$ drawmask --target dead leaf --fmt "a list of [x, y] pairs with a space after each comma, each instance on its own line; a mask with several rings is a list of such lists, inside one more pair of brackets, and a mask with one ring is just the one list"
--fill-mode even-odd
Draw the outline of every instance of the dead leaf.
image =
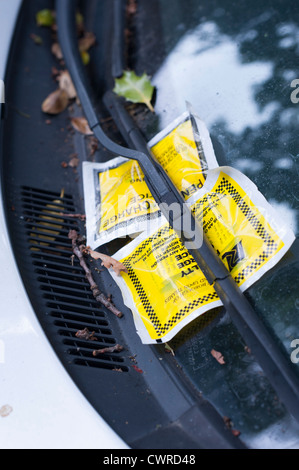
[[69, 73], [66, 69], [60, 73], [57, 78], [59, 85], [60, 90], [65, 90], [69, 98], [69, 99], [73, 99], [77, 97], [77, 93]]
[[225, 424], [228, 429], [231, 429], [232, 427], [232, 423], [231, 418], [227, 417], [228, 416], [223, 416], [223, 419]]
[[93, 341], [97, 341], [97, 338], [93, 335], [95, 335], [95, 331], [94, 331], [90, 333], [87, 327], [82, 330], [78, 330], [75, 335], [77, 338], [82, 339]]
[[94, 46], [96, 42], [96, 37], [94, 33], [90, 32], [85, 32], [83, 37], [79, 39], [79, 51], [82, 52], [87, 52], [90, 48]]
[[13, 410], [13, 408], [9, 405], [5, 405], [0, 408], [0, 416], [2, 417], [6, 417], [10, 415]]
[[174, 350], [170, 347], [168, 343], [165, 343], [165, 351], [172, 354], [172, 356], [175, 356]]
[[93, 136], [89, 138], [88, 142], [88, 146], [90, 153], [90, 157], [93, 157], [95, 153], [98, 149], [99, 148], [99, 144], [98, 140], [94, 137]]
[[77, 168], [80, 162], [79, 158], [77, 157], [73, 157], [69, 162], [69, 166], [73, 168]]
[[62, 60], [63, 58], [62, 50], [61, 49], [60, 45], [56, 42], [52, 44], [51, 51], [54, 56], [59, 60]]
[[136, 0], [128, 0], [127, 6], [126, 7], [126, 11], [128, 15], [135, 15], [137, 11], [137, 5]]
[[115, 273], [119, 276], [121, 272], [123, 272], [128, 273], [127, 269], [122, 263], [107, 255], [102, 254], [92, 250], [88, 247], [87, 250], [90, 255], [93, 259], [101, 259], [102, 261], [102, 266], [107, 267], [105, 268], [110, 269], [112, 267]]
[[66, 91], [61, 89], [57, 89], [57, 90], [53, 92], [46, 98], [42, 104], [42, 110], [44, 113], [56, 115], [64, 111], [67, 107], [69, 103], [69, 99], [68, 95]]
[[43, 43], [43, 41], [41, 37], [33, 33], [31, 34], [30, 35], [30, 36], [33, 41], [36, 45], [42, 45]]
[[87, 119], [84, 117], [76, 117], [71, 119], [71, 123], [75, 130], [76, 130], [82, 134], [87, 135], [93, 135], [93, 133], [89, 127]]
[[225, 362], [222, 354], [219, 352], [213, 349], [211, 351], [212, 356], [218, 361], [218, 363], [222, 365], [226, 363]]
[[233, 428], [233, 424], [230, 418], [226, 416], [224, 416], [223, 419], [226, 426], [232, 433], [235, 437], [237, 437], [242, 433], [238, 430]]
[[135, 371], [139, 373], [143, 373], [143, 370], [138, 367], [137, 366], [133, 364], [132, 367], [132, 369], [133, 367]]

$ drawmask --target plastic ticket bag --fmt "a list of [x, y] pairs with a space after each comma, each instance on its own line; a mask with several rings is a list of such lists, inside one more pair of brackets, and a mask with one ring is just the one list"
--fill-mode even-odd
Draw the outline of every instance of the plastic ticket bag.
[[204, 187], [188, 201], [198, 221], [203, 227], [204, 232], [212, 245], [234, 279], [243, 291], [255, 282], [267, 271], [271, 268], [280, 260], [290, 247], [295, 239], [295, 235], [287, 224], [268, 202], [250, 179], [236, 169], [229, 167], [221, 167], [217, 169], [210, 171]]
[[137, 161], [133, 160], [129, 160], [122, 157], [118, 157], [105, 163], [95, 163], [83, 162], [83, 180], [84, 188], [85, 208], [87, 224], [87, 243], [94, 249], [114, 239], [144, 231], [148, 226], [149, 221], [159, 217], [160, 211], [144, 180], [144, 175]]
[[207, 170], [218, 167], [218, 165], [209, 133], [203, 121], [190, 109], [184, 113], [167, 127], [153, 138], [148, 144], [153, 154], [184, 198], [186, 201], [205, 184]]
[[[138, 162], [118, 157], [106, 163], [83, 163], [83, 180], [86, 218], [87, 242], [93, 249], [116, 238], [133, 235], [146, 230], [149, 224], [160, 215], [160, 210], [149, 190]], [[191, 110], [186, 112], [160, 133], [149, 143], [154, 156], [171, 178], [186, 200], [204, 184], [208, 169], [217, 167], [217, 163], [208, 131], [203, 122]]]
[[222, 305], [214, 289], [208, 282], [177, 236], [167, 223], [161, 218], [160, 227], [156, 227], [149, 233], [143, 233], [112, 256], [123, 263], [126, 267], [128, 272], [117, 276], [112, 269], [110, 273], [120, 288], [122, 293], [124, 302], [132, 311], [137, 332], [144, 344], [169, 341], [181, 328], [200, 315], [210, 309]]
[[[180, 329], [202, 313], [221, 304], [216, 292], [208, 283], [195, 262], [162, 216], [159, 227], [141, 235], [113, 256], [127, 266], [128, 272], [119, 277], [111, 273], [122, 292], [125, 304], [132, 310], [137, 330], [143, 343], [150, 343], [158, 341], [169, 341]], [[209, 172], [205, 185], [188, 203], [192, 209], [206, 236], [242, 291], [249, 287], [280, 260], [290, 247], [295, 238], [293, 233], [250, 180], [237, 170], [229, 167], [220, 167]]]

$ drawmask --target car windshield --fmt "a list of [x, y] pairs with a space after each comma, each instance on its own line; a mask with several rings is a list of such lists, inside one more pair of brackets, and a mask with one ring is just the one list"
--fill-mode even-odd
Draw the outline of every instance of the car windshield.
[[[299, 7], [292, 1], [271, 0], [262, 2], [256, 0], [250, 1], [212, 0], [205, 2], [196, 0], [174, 1], [159, 0], [156, 7], [155, 28], [157, 36], [153, 39], [152, 24], [147, 25], [144, 12], [144, 35], [141, 39], [147, 61], [140, 59], [139, 65], [150, 72], [157, 91], [154, 116], [149, 123], [140, 123], [148, 138], [166, 126], [186, 109], [186, 101], [191, 103], [196, 112], [206, 123], [213, 138], [219, 163], [237, 168], [248, 176], [298, 235], [298, 170], [299, 148], [298, 140], [299, 108], [297, 89], [299, 84]], [[289, 432], [275, 426], [278, 416], [282, 423], [286, 415], [266, 382], [260, 387], [260, 370], [248, 359], [242, 340], [228, 319], [224, 318], [216, 326], [203, 328], [199, 321], [197, 334], [192, 333], [187, 342], [182, 334], [176, 345], [176, 358], [199, 389], [224, 415], [228, 413], [242, 433], [242, 438], [259, 439], [259, 445], [267, 445], [270, 439], [278, 442], [282, 439], [292, 442], [292, 428], [288, 422]], [[279, 344], [289, 359], [292, 351], [291, 342], [299, 336], [298, 265], [298, 251], [296, 241], [288, 255], [273, 269], [246, 292], [256, 309], [276, 337]], [[225, 372], [211, 358], [210, 351], [214, 347], [230, 360]]]

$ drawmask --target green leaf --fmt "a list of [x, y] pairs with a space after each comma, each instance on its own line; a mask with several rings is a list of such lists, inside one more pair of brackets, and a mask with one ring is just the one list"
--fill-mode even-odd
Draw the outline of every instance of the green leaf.
[[80, 52], [81, 58], [82, 60], [84, 65], [88, 65], [90, 61], [90, 56], [88, 52], [86, 51], [82, 51]]
[[38, 26], [42, 26], [51, 27], [55, 22], [55, 16], [54, 16], [52, 11], [48, 9], [43, 9], [36, 14], [36, 21]]
[[84, 19], [83, 15], [79, 12], [77, 12], [76, 15], [76, 22], [77, 26], [82, 26], [84, 23]]
[[115, 79], [115, 86], [113, 90], [117, 95], [122, 96], [128, 100], [134, 103], [144, 103], [153, 113], [154, 111], [151, 101], [153, 94], [154, 89], [147, 74], [145, 73], [141, 76], [137, 76], [134, 71], [125, 71], [120, 79]]

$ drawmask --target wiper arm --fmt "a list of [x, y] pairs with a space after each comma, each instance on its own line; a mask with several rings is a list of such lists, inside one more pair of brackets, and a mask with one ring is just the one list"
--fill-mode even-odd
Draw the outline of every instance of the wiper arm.
[[[75, 0], [57, 0], [56, 9], [59, 39], [67, 69], [71, 76], [80, 101], [90, 126], [101, 145], [115, 155], [119, 155], [138, 161], [143, 171], [148, 186], [154, 198], [159, 205], [162, 212], [170, 224], [179, 235], [184, 244], [188, 243], [188, 250], [209, 282], [214, 288], [234, 323], [282, 401], [293, 416], [299, 421], [299, 380], [291, 365], [279, 348], [274, 339], [254, 310], [204, 235], [202, 229], [197, 222], [181, 196], [161, 167], [155, 162], [146, 143], [141, 141], [134, 143], [135, 149], [120, 146], [111, 140], [104, 132], [101, 126], [91, 99], [92, 94], [79, 51], [76, 33], [76, 24], [75, 20], [76, 4]], [[192, 221], [192, 231], [187, 231], [180, 221], [187, 215]], [[169, 208], [172, 204], [176, 204], [181, 209], [175, 218]], [[190, 247], [190, 241], [195, 234], [195, 245]], [[196, 246], [196, 241], [202, 237], [202, 243], [200, 247]]]

